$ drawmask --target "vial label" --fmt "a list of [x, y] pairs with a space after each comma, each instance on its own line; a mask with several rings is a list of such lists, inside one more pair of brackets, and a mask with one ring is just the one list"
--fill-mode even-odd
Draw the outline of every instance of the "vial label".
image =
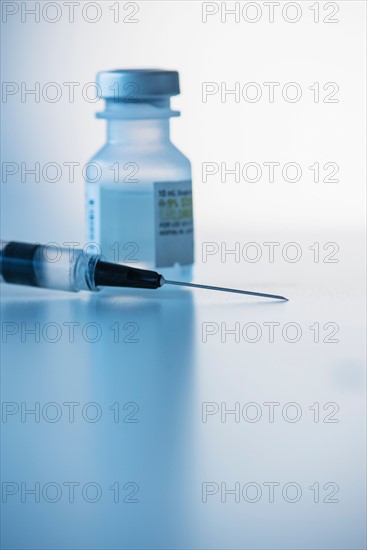
[[170, 267], [177, 263], [183, 265], [192, 264], [194, 260], [193, 225], [192, 194], [192, 189], [191, 180], [174, 182], [167, 181], [154, 183], [155, 220], [155, 263], [157, 267]]
[[96, 184], [88, 184], [87, 189], [87, 194], [86, 198], [87, 206], [86, 212], [87, 218], [87, 234], [89, 243], [100, 243], [100, 186]]

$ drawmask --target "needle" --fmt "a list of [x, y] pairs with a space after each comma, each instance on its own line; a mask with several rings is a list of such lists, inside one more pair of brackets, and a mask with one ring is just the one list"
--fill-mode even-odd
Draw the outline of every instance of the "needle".
[[173, 285], [193, 287], [212, 290], [219, 291], [229, 292], [262, 297], [267, 298], [280, 299], [278, 300], [288, 301], [288, 299], [282, 296], [263, 293], [248, 291], [241, 290], [215, 286], [205, 285], [193, 283], [181, 282], [176, 281], [164, 280], [164, 284], [169, 284]]

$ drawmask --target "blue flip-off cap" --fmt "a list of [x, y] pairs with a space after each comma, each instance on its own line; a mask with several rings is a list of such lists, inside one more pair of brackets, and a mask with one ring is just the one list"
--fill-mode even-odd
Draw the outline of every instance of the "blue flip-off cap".
[[177, 71], [173, 71], [157, 69], [116, 69], [118, 70], [102, 71], [97, 74], [97, 84], [99, 85], [102, 98], [129, 101], [136, 101], [168, 98], [180, 93], [179, 80], [179, 75]]

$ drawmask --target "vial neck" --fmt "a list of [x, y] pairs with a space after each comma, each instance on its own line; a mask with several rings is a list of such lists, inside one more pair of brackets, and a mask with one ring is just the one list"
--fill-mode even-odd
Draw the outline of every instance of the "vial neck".
[[107, 139], [109, 144], [116, 144], [129, 146], [134, 145], [140, 146], [151, 145], [158, 145], [170, 142], [169, 129], [169, 119], [137, 119], [129, 120], [109, 119], [107, 127]]

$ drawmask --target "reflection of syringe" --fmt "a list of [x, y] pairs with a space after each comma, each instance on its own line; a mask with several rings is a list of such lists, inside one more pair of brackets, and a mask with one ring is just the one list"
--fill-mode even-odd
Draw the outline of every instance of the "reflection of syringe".
[[103, 261], [99, 254], [87, 254], [84, 250], [48, 245], [31, 244], [19, 242], [1, 242], [0, 265], [0, 279], [8, 283], [77, 292], [81, 290], [97, 291], [102, 286], [122, 287], [156, 289], [166, 284], [185, 286], [250, 295], [283, 300], [288, 300], [281, 296], [248, 291], [183, 282], [165, 280], [163, 276], [156, 272]]

